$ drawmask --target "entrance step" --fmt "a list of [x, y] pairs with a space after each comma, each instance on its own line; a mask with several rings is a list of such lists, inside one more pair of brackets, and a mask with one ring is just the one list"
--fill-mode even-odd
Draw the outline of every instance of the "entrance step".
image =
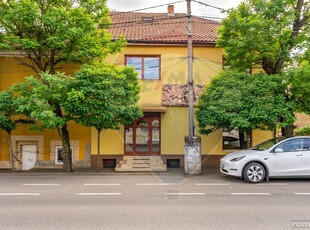
[[150, 172], [154, 172], [159, 171], [157, 172], [163, 171], [167, 171], [167, 166], [163, 162], [160, 156], [124, 156], [122, 162], [121, 160], [117, 166], [116, 165], [115, 171], [132, 172], [132, 171], [139, 172], [147, 171]]

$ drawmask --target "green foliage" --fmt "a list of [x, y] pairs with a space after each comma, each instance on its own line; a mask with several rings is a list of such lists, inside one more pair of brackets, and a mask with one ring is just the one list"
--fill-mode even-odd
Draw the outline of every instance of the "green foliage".
[[11, 50], [21, 50], [21, 54], [33, 61], [34, 66], [28, 63], [23, 63], [34, 69], [45, 72], [49, 70], [53, 73], [57, 65], [63, 62], [84, 63], [96, 58], [101, 59], [109, 54], [117, 52], [125, 45], [125, 41], [121, 38], [115, 41], [111, 42], [111, 36], [106, 30], [110, 24], [109, 13], [106, 4], [106, 0], [81, 0], [77, 1], [65, 0], [0, 0], [0, 48]]
[[297, 112], [303, 112], [309, 114], [310, 114], [310, 65], [305, 65], [293, 70], [287, 71], [284, 75], [287, 80], [289, 85], [290, 99], [296, 103], [297, 105]]
[[310, 135], [310, 126], [305, 126], [307, 127], [297, 128], [296, 131], [296, 135], [303, 136]]
[[5, 91], [1, 91], [0, 94], [0, 129], [2, 129], [9, 133], [16, 128], [18, 124], [32, 124], [35, 122], [34, 121], [22, 115], [17, 112], [17, 108], [15, 104], [16, 99], [13, 95], [13, 93], [10, 89]]
[[36, 129], [51, 128], [58, 128], [63, 126], [71, 119], [70, 116], [59, 113], [59, 109], [62, 109], [62, 104], [64, 104], [66, 100], [66, 93], [70, 90], [72, 78], [60, 73], [53, 75], [45, 73], [40, 73], [40, 79], [31, 77], [26, 78], [25, 82], [21, 82], [13, 87], [16, 96], [15, 103], [17, 107], [17, 111], [22, 114], [25, 114], [39, 122], [36, 127]]
[[220, 128], [238, 128], [243, 131], [249, 131], [256, 128], [274, 130], [279, 117], [284, 117], [283, 125], [289, 124], [294, 121], [294, 117], [291, 112], [295, 104], [286, 102], [286, 95], [284, 94], [286, 85], [282, 83], [282, 78], [278, 76], [269, 76], [265, 74], [257, 74], [251, 75], [245, 72], [241, 72], [232, 70], [223, 71], [223, 72], [212, 80], [210, 84], [206, 86], [206, 89], [199, 101], [198, 109], [196, 113], [199, 129], [202, 134], [208, 134]]
[[136, 72], [131, 68], [126, 67], [122, 69], [112, 65], [96, 64], [91, 64], [83, 66], [77, 73], [75, 77], [69, 77], [61, 73], [53, 74], [42, 73], [39, 79], [32, 77], [28, 77], [25, 82], [20, 83], [14, 86], [16, 98], [15, 104], [19, 113], [26, 114], [39, 122], [35, 129], [52, 128], [62, 128], [68, 121], [73, 120], [85, 126], [95, 126], [98, 130], [105, 129], [118, 129], [120, 124], [128, 124], [142, 115], [141, 111], [138, 104], [140, 88]]
[[92, 64], [90, 65], [86, 65], [76, 73], [76, 80], [71, 90], [67, 94], [67, 100], [64, 106], [67, 113], [72, 115], [73, 119], [77, 122], [85, 126], [92, 126], [99, 130], [106, 129], [118, 129], [120, 124], [125, 125], [142, 116], [142, 113], [138, 105], [140, 87], [138, 82], [137, 73], [130, 67], [120, 68], [115, 66], [102, 64]]
[[12, 104], [13, 99], [12, 92], [8, 91], [1, 91], [0, 94], [0, 129], [2, 129], [8, 131], [15, 129], [16, 125], [16, 123], [12, 120], [12, 116], [15, 115], [15, 112], [13, 107], [11, 106]]
[[260, 0], [249, 0], [240, 4], [238, 8], [232, 10], [227, 18], [223, 20], [219, 38], [217, 42], [218, 46], [224, 48], [228, 64], [235, 68], [248, 68], [258, 66], [263, 68], [267, 74], [277, 74], [282, 72], [283, 68], [288, 66], [294, 62], [299, 61], [303, 58], [310, 46], [309, 39], [309, 31], [310, 19], [309, 2], [300, 0], [274, 0], [270, 1]]

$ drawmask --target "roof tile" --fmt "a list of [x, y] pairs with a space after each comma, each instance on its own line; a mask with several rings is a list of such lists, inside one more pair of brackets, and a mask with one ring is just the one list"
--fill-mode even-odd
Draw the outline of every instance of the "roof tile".
[[[114, 39], [123, 34], [128, 42], [135, 42], [139, 43], [143, 42], [162, 43], [187, 43], [188, 33], [187, 25], [188, 19], [187, 14], [174, 14], [172, 17], [164, 13], [152, 13], [130, 12], [119, 12], [111, 11], [110, 15], [112, 22], [112, 26], [108, 30], [112, 35]], [[217, 30], [220, 25], [219, 22], [214, 21], [195, 16], [192, 16], [192, 23], [193, 27], [192, 32], [192, 37], [193, 43], [214, 43], [218, 35]], [[142, 18], [146, 17], [153, 18], [153, 24], [143, 23]]]

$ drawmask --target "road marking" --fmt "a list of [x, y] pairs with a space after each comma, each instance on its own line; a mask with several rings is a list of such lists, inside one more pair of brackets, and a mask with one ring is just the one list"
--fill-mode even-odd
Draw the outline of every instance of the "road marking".
[[123, 194], [121, 193], [78, 193], [75, 195], [82, 196], [119, 196]]
[[293, 193], [296, 195], [306, 196], [310, 196], [310, 193]]
[[204, 193], [166, 193], [166, 195], [175, 196], [203, 196], [206, 194]]
[[106, 183], [102, 184], [84, 184], [84, 186], [118, 186], [121, 184], [117, 183]]
[[42, 194], [38, 193], [0, 193], [0, 196], [39, 196]]
[[265, 183], [261, 184], [255, 184], [258, 186], [285, 186], [288, 184], [284, 183]]
[[171, 184], [169, 183], [138, 183], [135, 185], [140, 186], [166, 186]]
[[23, 184], [23, 186], [58, 186], [61, 184]]
[[230, 193], [231, 195], [236, 196], [263, 196], [270, 195], [270, 193]]
[[196, 183], [197, 186], [227, 186], [230, 184], [226, 183]]

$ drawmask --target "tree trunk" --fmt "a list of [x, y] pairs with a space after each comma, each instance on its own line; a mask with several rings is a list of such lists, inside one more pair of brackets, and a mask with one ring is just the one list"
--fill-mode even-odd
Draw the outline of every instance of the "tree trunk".
[[15, 171], [14, 164], [14, 157], [13, 153], [12, 138], [11, 131], [7, 131], [7, 132], [9, 136], [9, 147], [10, 159], [11, 169], [13, 173]]
[[288, 125], [284, 127], [283, 126], [281, 130], [282, 132], [282, 136], [285, 137], [293, 137], [294, 135], [293, 130], [294, 132], [294, 128], [295, 128], [293, 124], [289, 125]]
[[98, 140], [97, 149], [97, 170], [99, 173], [100, 167], [100, 135], [102, 130], [100, 129], [96, 130], [98, 131], [97, 142]]
[[72, 155], [70, 147], [69, 134], [69, 132], [66, 125], [64, 125], [61, 129], [62, 150], [63, 156], [63, 170], [66, 172], [73, 172], [72, 163]]

